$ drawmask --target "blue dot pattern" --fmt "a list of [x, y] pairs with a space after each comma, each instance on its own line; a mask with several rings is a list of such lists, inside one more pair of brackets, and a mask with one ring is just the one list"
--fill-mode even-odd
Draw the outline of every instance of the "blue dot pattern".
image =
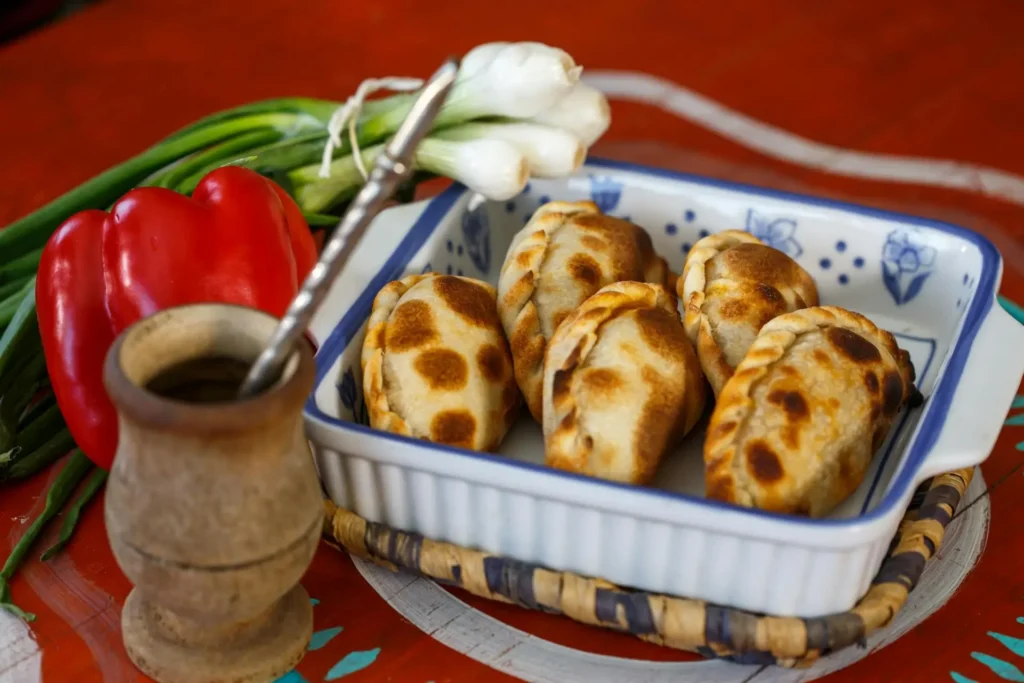
[[828, 269], [832, 266], [830, 259], [826, 258], [822, 258], [819, 263], [820, 267], [823, 269]]

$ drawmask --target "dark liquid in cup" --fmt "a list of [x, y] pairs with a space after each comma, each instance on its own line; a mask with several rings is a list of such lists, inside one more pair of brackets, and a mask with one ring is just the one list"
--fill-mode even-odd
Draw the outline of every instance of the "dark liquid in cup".
[[203, 404], [230, 402], [236, 400], [238, 391], [251, 365], [235, 358], [214, 356], [192, 359], [167, 368], [147, 383], [146, 390], [166, 398], [186, 402]]

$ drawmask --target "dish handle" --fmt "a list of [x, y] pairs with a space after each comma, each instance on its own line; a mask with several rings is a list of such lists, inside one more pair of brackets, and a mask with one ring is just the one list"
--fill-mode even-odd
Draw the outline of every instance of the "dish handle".
[[1001, 431], [1009, 407], [1019, 387], [1024, 370], [1024, 326], [1007, 313], [998, 302], [994, 301], [989, 313], [984, 319], [971, 348], [956, 390], [956, 402], [950, 408], [933, 449], [921, 467], [917, 479], [921, 481], [939, 474], [981, 464], [989, 455]]
[[366, 285], [383, 266], [400, 242], [415, 225], [430, 203], [430, 198], [412, 203], [397, 205], [384, 210], [373, 221], [335, 281], [310, 324], [309, 331], [317, 345], [322, 344], [338, 324], [340, 312], [347, 311], [362, 293]]

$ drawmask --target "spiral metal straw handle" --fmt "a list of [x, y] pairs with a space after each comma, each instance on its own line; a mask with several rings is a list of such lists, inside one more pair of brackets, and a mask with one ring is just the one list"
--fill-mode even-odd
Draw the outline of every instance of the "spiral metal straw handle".
[[309, 274], [264, 348], [251, 367], [238, 392], [238, 399], [250, 398], [270, 387], [278, 380], [290, 352], [303, 334], [333, 282], [352, 254], [369, 225], [397, 189], [411, 175], [413, 154], [422, 139], [429, 131], [455, 81], [458, 70], [458, 61], [451, 57], [438, 69], [425, 86], [398, 130], [375, 161], [375, 166], [366, 183], [357, 195], [323, 250], [318, 262]]

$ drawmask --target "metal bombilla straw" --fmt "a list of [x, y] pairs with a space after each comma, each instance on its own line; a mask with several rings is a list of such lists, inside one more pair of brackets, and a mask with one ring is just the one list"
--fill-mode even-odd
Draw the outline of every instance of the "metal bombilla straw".
[[413, 154], [422, 139], [428, 133], [454, 82], [458, 71], [458, 60], [448, 59], [435, 73], [425, 86], [405, 119], [377, 159], [366, 183], [357, 195], [323, 250], [318, 262], [309, 274], [264, 348], [251, 367], [238, 392], [239, 399], [253, 397], [273, 385], [280, 376], [290, 352], [303, 334], [334, 280], [348, 261], [369, 225], [396, 190], [411, 174]]

